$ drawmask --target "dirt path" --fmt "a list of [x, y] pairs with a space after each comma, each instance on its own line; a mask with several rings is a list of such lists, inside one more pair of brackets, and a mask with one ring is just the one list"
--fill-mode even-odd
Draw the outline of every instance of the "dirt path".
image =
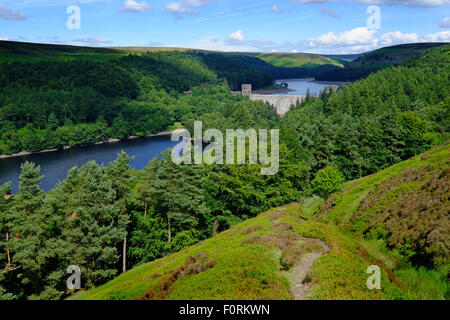
[[310, 288], [310, 284], [304, 281], [306, 276], [315, 260], [316, 260], [321, 256], [329, 251], [328, 245], [324, 242], [318, 239], [311, 239], [323, 248], [323, 250], [313, 252], [309, 254], [302, 258], [301, 262], [293, 269], [290, 276], [291, 286], [291, 290], [294, 300], [307, 300], [306, 295]]

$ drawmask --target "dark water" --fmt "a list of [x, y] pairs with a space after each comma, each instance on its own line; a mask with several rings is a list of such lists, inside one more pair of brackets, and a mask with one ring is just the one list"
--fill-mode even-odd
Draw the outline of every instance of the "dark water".
[[75, 166], [80, 166], [94, 159], [99, 164], [107, 164], [116, 159], [118, 152], [125, 151], [130, 157], [134, 157], [130, 164], [134, 169], [141, 169], [146, 166], [151, 159], [168, 149], [176, 145], [179, 142], [171, 142], [170, 135], [166, 136], [153, 137], [108, 144], [91, 146], [61, 151], [52, 152], [5, 159], [0, 159], [0, 185], [11, 180], [13, 192], [17, 192], [20, 172], [20, 166], [23, 162], [28, 161], [34, 162], [41, 167], [41, 173], [44, 177], [41, 187], [43, 190], [47, 191], [54, 187], [58, 181], [64, 180], [68, 171]]
[[[323, 91], [326, 86], [329, 85], [336, 85], [332, 83], [317, 83], [312, 81], [304, 80], [290, 80], [288, 81], [282, 81], [287, 83], [288, 85], [288, 89], [295, 90], [295, 91], [290, 92], [286, 93], [282, 93], [282, 95], [306, 95], [308, 88], [309, 90], [311, 95], [319, 95], [321, 91]], [[277, 85], [278, 84], [282, 83], [280, 81], [276, 81]]]

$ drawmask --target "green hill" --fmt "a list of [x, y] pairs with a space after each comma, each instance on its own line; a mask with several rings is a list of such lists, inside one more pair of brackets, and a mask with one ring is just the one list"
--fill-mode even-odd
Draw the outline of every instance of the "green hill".
[[[32, 61], [65, 60], [84, 59], [96, 61], [105, 61], [111, 59], [116, 59], [129, 54], [140, 54], [149, 52], [166, 51], [192, 52], [201, 53], [212, 53], [215, 51], [170, 47], [89, 47], [65, 45], [31, 43], [10, 41], [0, 41], [0, 62], [26, 61], [28, 62]], [[345, 60], [335, 57], [324, 57], [318, 54], [298, 53], [223, 53], [223, 55], [229, 57], [244, 56], [257, 58], [275, 67], [284, 68], [311, 68], [326, 65], [343, 67]]]
[[[448, 211], [450, 145], [448, 143], [406, 161], [397, 164], [375, 174], [347, 183], [341, 191], [334, 194], [326, 201], [317, 198], [311, 199], [302, 205], [292, 204], [270, 210], [252, 219], [247, 220], [212, 238], [186, 248], [179, 252], [140, 266], [93, 290], [81, 292], [71, 298], [88, 299], [311, 299], [437, 299], [448, 298], [447, 274], [448, 270]], [[366, 270], [369, 265], [379, 265], [382, 271], [382, 281], [381, 290], [369, 290], [366, 285], [367, 276]]]
[[354, 81], [366, 77], [370, 74], [394, 65], [398, 65], [406, 61], [411, 58], [418, 56], [425, 51], [439, 46], [446, 45], [446, 43], [413, 43], [411, 44], [405, 44], [382, 48], [366, 53], [349, 63], [342, 69], [337, 69], [323, 72], [316, 77], [316, 80], [327, 81]]
[[360, 57], [355, 60], [348, 66], [352, 68], [361, 67], [368, 67], [385, 68], [390, 66], [394, 64], [398, 64], [403, 62], [407, 60], [412, 57], [416, 56], [422, 52], [429, 49], [441, 46], [447, 43], [414, 43], [410, 44], [405, 44], [381, 48], [367, 53]]
[[112, 59], [117, 59], [127, 54], [126, 53], [118, 50], [106, 48], [99, 48], [75, 46], [47, 44], [42, 44], [22, 42], [4, 41], [0, 41], [0, 63], [17, 61], [24, 62], [51, 61], [59, 60], [67, 61], [79, 59], [83, 59], [95, 61], [106, 61]]
[[304, 67], [310, 67], [310, 68], [322, 65], [332, 65], [340, 67], [344, 66], [342, 63], [333, 58], [327, 58], [317, 54], [301, 53], [260, 53], [252, 55], [260, 59], [277, 67], [289, 68]]

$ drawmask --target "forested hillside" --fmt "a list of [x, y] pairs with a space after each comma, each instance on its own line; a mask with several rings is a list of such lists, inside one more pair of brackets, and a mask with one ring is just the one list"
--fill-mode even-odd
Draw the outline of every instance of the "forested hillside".
[[315, 80], [326, 81], [355, 81], [364, 78], [377, 71], [402, 63], [411, 58], [419, 55], [423, 52], [432, 48], [444, 45], [446, 43], [415, 43], [413, 44], [405, 44], [382, 48], [364, 54], [354, 60], [345, 66], [345, 68], [326, 71], [317, 75]]
[[[245, 299], [379, 299], [449, 299], [448, 271], [449, 255], [446, 242], [449, 237], [448, 222], [449, 164], [450, 148], [447, 144], [389, 168], [371, 176], [348, 182], [341, 191], [330, 196], [327, 201], [316, 198], [310, 199], [302, 205], [292, 204], [272, 209], [237, 225], [208, 240], [186, 248], [177, 253], [137, 267], [100, 287], [77, 295], [78, 299], [151, 299]], [[381, 290], [369, 290], [366, 286], [366, 269], [371, 265], [378, 265], [382, 272]], [[317, 257], [310, 268], [306, 268], [304, 276], [298, 274], [312, 255]], [[296, 291], [297, 286], [304, 287], [306, 293]]]
[[[270, 55], [271, 59], [267, 60], [263, 59], [263, 55], [239, 53], [214, 53], [192, 52], [202, 57], [208, 66], [217, 71], [222, 76], [226, 76], [231, 86], [236, 90], [240, 88], [240, 83], [252, 83], [255, 88], [266, 86], [270, 84], [269, 78], [262, 76], [268, 74], [272, 76], [272, 80], [279, 79], [314, 78], [323, 73], [342, 69], [342, 64], [333, 60], [314, 55], [315, 59], [304, 59], [306, 54], [287, 54], [289, 58], [295, 62], [286, 63], [287, 67], [282, 63], [284, 55], [280, 53], [275, 53]], [[242, 77], [242, 71], [240, 75], [238, 70], [255, 70], [259, 71], [261, 75], [254, 72], [247, 72], [248, 77]], [[252, 77], [252, 73], [258, 75], [258, 77]]]
[[[132, 135], [144, 135], [163, 131], [176, 122], [184, 122], [185, 118], [194, 117], [202, 112], [202, 105], [214, 104], [218, 99], [203, 102], [197, 101], [214, 97], [219, 90], [217, 86], [220, 82], [216, 74], [209, 69], [196, 57], [176, 52], [157, 52], [139, 56], [129, 56], [109, 62], [95, 62], [86, 60], [24, 63], [16, 62], [0, 65], [0, 154], [9, 154], [25, 151], [33, 152], [45, 149], [60, 148], [67, 145], [74, 146], [102, 141], [112, 138], [122, 139]], [[195, 90], [192, 95], [182, 93], [190, 89]], [[204, 88], [193, 89], [200, 86]]]
[[[84, 62], [70, 62], [55, 66], [35, 65], [54, 71], [50, 74], [35, 72], [20, 64], [11, 72], [11, 65], [4, 65], [7, 75], [0, 73], [7, 93], [1, 94], [2, 149], [51, 141], [50, 137], [71, 137], [74, 145], [82, 134], [91, 133], [93, 142], [103, 127], [104, 136], [126, 137], [131, 134], [147, 133], [180, 120], [191, 132], [194, 120], [203, 120], [203, 129], [256, 128], [280, 128], [280, 167], [278, 175], [260, 176], [261, 165], [174, 165], [168, 151], [159, 162], [155, 158], [141, 171], [130, 171], [128, 155], [119, 153], [117, 160], [106, 167], [92, 162], [70, 171], [67, 178], [48, 193], [40, 191], [40, 169], [31, 163], [23, 164], [19, 192], [12, 196], [8, 182], [0, 188], [0, 234], [0, 258], [0, 266], [5, 272], [0, 275], [0, 297], [14, 299], [59, 299], [70, 295], [65, 286], [66, 267], [73, 264], [81, 267], [85, 289], [102, 284], [118, 275], [121, 271], [160, 258], [206, 239], [262, 212], [293, 202], [302, 202], [315, 194], [325, 198], [339, 190], [343, 182], [372, 174], [447, 141], [449, 125], [450, 46], [433, 49], [401, 65], [383, 70], [333, 93], [307, 99], [280, 118], [270, 105], [230, 93], [230, 87], [195, 56], [179, 52], [153, 53], [140, 57], [129, 56], [114, 62], [83, 69]], [[353, 202], [352, 193], [329, 197], [330, 208], [324, 207], [317, 216], [332, 224], [298, 224], [299, 219], [309, 219], [319, 201], [313, 200], [286, 221], [279, 215], [270, 226], [267, 219], [253, 220], [264, 227], [258, 234], [288, 234], [295, 240], [305, 240], [305, 252], [318, 250], [305, 238], [315, 238], [327, 242], [331, 253], [316, 261], [325, 263], [317, 271], [313, 285], [320, 285], [313, 297], [345, 297], [342, 283], [338, 291], [332, 272], [348, 272], [340, 266], [355, 266], [350, 276], [348, 298], [399, 298], [422, 297], [412, 280], [417, 274], [440, 287], [442, 273], [428, 269], [415, 270], [416, 266], [438, 269], [448, 254], [442, 250], [440, 219], [424, 225], [436, 238], [425, 246], [417, 233], [405, 231], [402, 226], [418, 218], [411, 214], [411, 221], [404, 221], [398, 209], [403, 203], [385, 202], [387, 207], [378, 208], [373, 202], [391, 185], [427, 207], [420, 207], [426, 216], [431, 215], [428, 192], [448, 193], [445, 189], [448, 145], [423, 157], [424, 165], [429, 165], [429, 173], [416, 169], [394, 177], [384, 187], [372, 181], [358, 200]], [[254, 229], [226, 242], [216, 238], [207, 243], [223, 243], [211, 249], [237, 244], [236, 253], [253, 254], [247, 261], [227, 250], [198, 256], [197, 247], [183, 251], [171, 262], [175, 276], [187, 259], [207, 272], [199, 275], [206, 278], [237, 260], [256, 269], [256, 278], [246, 277], [251, 298], [289, 298], [287, 282], [278, 276], [279, 264], [289, 270], [300, 257], [289, 251], [285, 252], [286, 262], [278, 262], [282, 248], [264, 238], [250, 240], [249, 247], [238, 247]], [[392, 278], [386, 288], [378, 294], [361, 295], [360, 269], [370, 264], [366, 255], [355, 252], [362, 243], [353, 237], [362, 235], [374, 240], [384, 240], [388, 249], [401, 253], [407, 272], [405, 276], [412, 289], [405, 290]], [[150, 272], [134, 291], [101, 296], [107, 298], [140, 297], [147, 288], [149, 298], [171, 297], [162, 288], [170, 288], [174, 282], [165, 283], [165, 275], [152, 267]], [[327, 220], [337, 216], [330, 201], [352, 204], [353, 219]], [[110, 86], [137, 88], [137, 96], [115, 96], [116, 92], [102, 91]], [[387, 215], [391, 232], [399, 230], [403, 239], [393, 238], [376, 228]], [[197, 292], [173, 290], [173, 298], [197, 297]], [[96, 80], [92, 88], [85, 88], [79, 81], [90, 73]], [[174, 286], [190, 285], [194, 275], [178, 279]], [[438, 188], [413, 182], [424, 175], [424, 181], [437, 181]], [[448, 197], [439, 198], [438, 210], [448, 208]], [[278, 223], [295, 221], [293, 234]], [[67, 98], [64, 109], [51, 95]], [[375, 261], [384, 249], [372, 254], [368, 246], [369, 258]], [[355, 222], [355, 229], [340, 229], [349, 221]], [[80, 109], [87, 96], [92, 98], [92, 104]], [[131, 274], [134, 280], [145, 267], [139, 267]], [[236, 280], [231, 276], [223, 286], [231, 286]], [[83, 71], [75, 75], [70, 72], [75, 66]], [[211, 291], [209, 297], [228, 297]], [[36, 79], [29, 83], [20, 74]], [[194, 270], [191, 262], [183, 270]], [[210, 277], [197, 285], [208, 285]], [[259, 259], [261, 252], [272, 256]], [[373, 191], [365, 203], [358, 203]], [[108, 72], [123, 75], [117, 79]], [[260, 267], [251, 257], [263, 262]], [[404, 246], [406, 240], [412, 243], [412, 247]], [[245, 298], [237, 293], [229, 296]], [[52, 75], [59, 72], [67, 77]], [[287, 246], [295, 252], [299, 248]]]
[[[271, 85], [276, 77], [309, 76], [301, 70], [275, 67], [256, 58], [241, 55], [233, 56], [212, 53], [167, 51], [157, 51], [135, 55], [119, 56], [101, 61], [82, 55], [86, 50], [77, 51], [72, 47], [22, 45], [23, 49], [42, 54], [59, 50], [54, 62], [44, 58], [22, 62], [0, 63], [0, 154], [14, 154], [23, 151], [33, 152], [48, 149], [79, 146], [113, 139], [122, 139], [132, 136], [142, 136], [160, 132], [177, 123], [184, 124], [206, 112], [214, 111], [218, 104], [240, 102], [242, 98], [222, 94], [229, 89], [221, 86], [225, 79], [231, 90], [240, 90], [241, 83], [251, 83], [255, 89]], [[64, 59], [61, 55], [70, 53], [81, 59]], [[93, 56], [100, 53], [93, 49], [89, 53]], [[329, 68], [325, 65], [317, 68]]]

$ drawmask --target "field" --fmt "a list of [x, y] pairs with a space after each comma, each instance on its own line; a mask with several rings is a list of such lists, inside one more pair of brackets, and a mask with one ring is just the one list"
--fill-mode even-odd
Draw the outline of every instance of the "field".
[[343, 67], [343, 64], [335, 59], [331, 58], [327, 58], [316, 54], [298, 53], [262, 53], [258, 54], [253, 55], [260, 59], [277, 67], [290, 68], [303, 67], [310, 68], [318, 66], [327, 64], [336, 66]]

